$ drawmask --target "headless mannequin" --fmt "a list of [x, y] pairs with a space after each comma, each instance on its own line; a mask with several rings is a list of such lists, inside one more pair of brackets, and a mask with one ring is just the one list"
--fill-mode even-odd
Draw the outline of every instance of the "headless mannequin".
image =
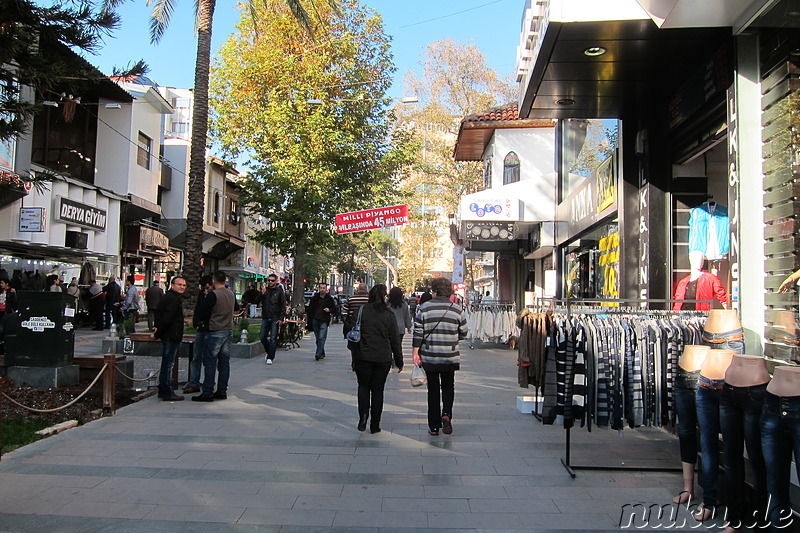
[[739, 320], [737, 311], [732, 309], [710, 309], [708, 316], [703, 328], [706, 331], [712, 333], [724, 333], [740, 329], [742, 326]]
[[[690, 274], [679, 281], [675, 289], [673, 310], [689, 309], [710, 310], [710, 305], [707, 301], [715, 299], [720, 301], [721, 305], [727, 308], [727, 296], [718, 277], [708, 272], [703, 270], [705, 257], [702, 251], [691, 251], [689, 255]], [[702, 276], [706, 276], [705, 280], [698, 281]], [[685, 305], [682, 300], [690, 300]], [[696, 303], [691, 300], [703, 300]], [[694, 289], [690, 290], [693, 285]]]
[[725, 378], [725, 374], [733, 359], [735, 352], [731, 350], [709, 350], [709, 351], [700, 368], [700, 375], [706, 378], [714, 380], [721, 380]]
[[725, 382], [735, 387], [749, 387], [766, 384], [771, 380], [766, 367], [764, 358], [760, 356], [735, 354], [733, 359], [725, 374]]
[[773, 377], [767, 387], [767, 392], [780, 397], [787, 397], [800, 396], [800, 367], [794, 366], [777, 366], [774, 371]]
[[[678, 363], [679, 367], [688, 372], [694, 372], [700, 369], [710, 349], [707, 345], [686, 345], [682, 354], [679, 359]], [[682, 505], [688, 503], [691, 499], [694, 493], [695, 477], [695, 462], [689, 462], [681, 461], [683, 484], [683, 488], [682, 492], [673, 498], [673, 503]], [[696, 433], [692, 433], [692, 439], [696, 439]], [[679, 421], [682, 425], [685, 422]], [[695, 425], [697, 421], [692, 421]]]
[[687, 371], [692, 372], [700, 369], [710, 349], [708, 346], [700, 345], [685, 345], [683, 353], [679, 359], [678, 363], [680, 367]]

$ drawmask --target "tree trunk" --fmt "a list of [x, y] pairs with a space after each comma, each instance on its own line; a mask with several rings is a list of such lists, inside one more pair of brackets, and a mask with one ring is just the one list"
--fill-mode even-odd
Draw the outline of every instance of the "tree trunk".
[[[184, 273], [189, 287], [196, 285], [202, 273], [201, 261], [203, 237], [203, 223], [205, 207], [205, 195], [206, 151], [209, 108], [208, 93], [211, 47], [212, 26], [216, 0], [199, 0], [197, 8], [197, 32], [198, 36], [195, 71], [191, 146], [190, 155], [186, 241], [184, 252]], [[196, 299], [196, 291], [187, 291], [188, 296], [184, 302], [184, 309], [193, 310]]]

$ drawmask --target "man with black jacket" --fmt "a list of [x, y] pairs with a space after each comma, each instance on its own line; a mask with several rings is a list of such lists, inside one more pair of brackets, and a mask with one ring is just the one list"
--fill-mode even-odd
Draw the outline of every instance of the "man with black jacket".
[[102, 290], [105, 295], [105, 307], [106, 313], [103, 326], [106, 329], [110, 328], [111, 323], [116, 323], [119, 315], [118, 305], [120, 301], [121, 291], [121, 287], [117, 282], [115, 276], [110, 275], [108, 279], [108, 283], [104, 286]]
[[172, 387], [172, 367], [183, 338], [184, 320], [181, 298], [186, 289], [186, 281], [183, 277], [177, 276], [171, 280], [170, 289], [162, 298], [156, 311], [155, 322], [152, 336], [162, 341], [163, 347], [161, 367], [159, 376], [158, 395], [163, 401], [179, 401], [184, 400], [184, 396], [176, 395]]
[[312, 296], [307, 311], [307, 320], [308, 324], [315, 334], [316, 342], [315, 359], [318, 361], [325, 358], [325, 344], [332, 313], [336, 311], [336, 303], [328, 292], [328, 283], [318, 283], [318, 292]]
[[277, 275], [271, 274], [268, 278], [268, 284], [261, 295], [260, 301], [262, 308], [262, 320], [260, 332], [260, 339], [266, 351], [265, 362], [268, 365], [273, 364], [277, 348], [278, 325], [285, 319], [286, 301], [286, 296], [282, 285], [278, 283]]

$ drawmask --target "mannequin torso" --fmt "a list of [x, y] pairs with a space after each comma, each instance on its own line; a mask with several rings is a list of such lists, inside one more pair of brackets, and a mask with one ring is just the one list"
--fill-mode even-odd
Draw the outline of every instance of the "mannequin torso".
[[767, 392], [780, 397], [787, 397], [800, 396], [800, 366], [779, 366], [775, 368], [773, 378], [767, 387]]
[[724, 333], [737, 330], [742, 327], [736, 310], [720, 309], [711, 309], [703, 329], [708, 332], [713, 333]]
[[731, 350], [709, 350], [700, 368], [700, 375], [708, 379], [715, 380], [723, 380], [727, 369], [730, 365], [735, 352]]
[[768, 383], [770, 379], [765, 363], [764, 358], [760, 356], [735, 354], [730, 364], [725, 373], [725, 382], [735, 387], [749, 387], [761, 385]]
[[700, 369], [710, 349], [708, 346], [700, 345], [686, 345], [682, 354], [678, 362], [679, 366], [683, 369], [690, 372], [696, 371]]

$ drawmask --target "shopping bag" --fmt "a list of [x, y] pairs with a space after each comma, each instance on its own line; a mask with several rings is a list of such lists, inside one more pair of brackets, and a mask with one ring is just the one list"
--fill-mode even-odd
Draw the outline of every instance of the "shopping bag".
[[410, 379], [412, 387], [419, 387], [427, 383], [427, 377], [423, 367], [414, 365], [411, 375]]

